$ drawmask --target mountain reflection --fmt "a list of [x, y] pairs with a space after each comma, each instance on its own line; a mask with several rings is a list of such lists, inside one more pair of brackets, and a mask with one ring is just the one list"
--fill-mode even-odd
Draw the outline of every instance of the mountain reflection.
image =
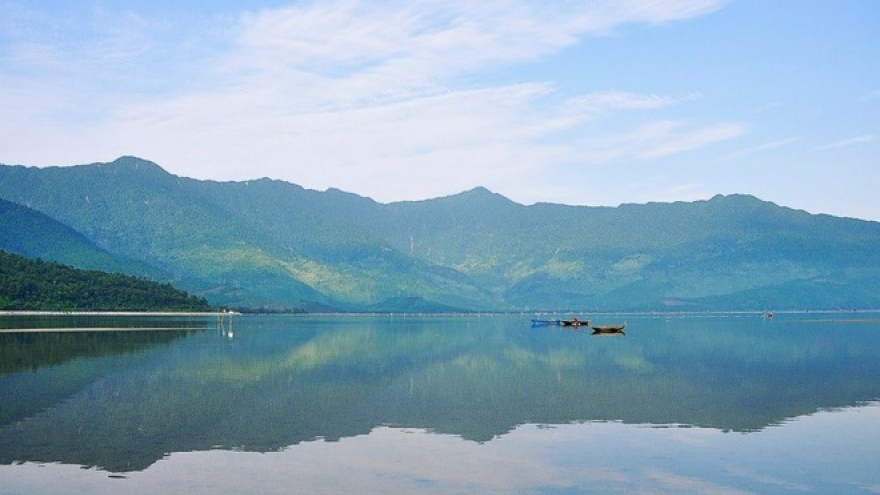
[[[142, 470], [169, 453], [221, 448], [268, 452], [320, 437], [329, 441], [368, 433], [378, 426], [415, 427], [484, 443], [523, 424], [562, 424], [591, 421], [614, 421], [650, 425], [690, 425], [740, 432], [754, 431], [823, 409], [855, 405], [880, 398], [880, 323], [808, 322], [794, 315], [769, 322], [756, 317], [722, 318], [629, 318], [626, 338], [603, 338], [553, 327], [531, 328], [527, 318], [330, 318], [250, 317], [237, 318], [234, 340], [215, 332], [191, 333], [140, 352], [84, 355], [62, 364], [17, 371], [0, 376], [0, 463], [31, 461], [96, 466], [115, 472]], [[24, 384], [45, 406], [25, 414], [13, 406]]]

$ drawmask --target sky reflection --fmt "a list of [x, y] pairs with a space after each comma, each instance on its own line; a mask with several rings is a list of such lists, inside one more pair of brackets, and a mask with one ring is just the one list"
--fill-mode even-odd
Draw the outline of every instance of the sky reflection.
[[1, 493], [92, 494], [202, 493], [327, 494], [348, 493], [371, 494], [404, 493], [446, 494], [573, 493], [670, 493], [730, 494], [810, 492], [819, 493], [880, 493], [880, 478], [874, 466], [880, 455], [880, 402], [864, 406], [817, 413], [754, 433], [723, 432], [717, 429], [690, 427], [657, 428], [611, 422], [595, 422], [551, 426], [529, 424], [483, 443], [445, 434], [435, 434], [422, 429], [377, 427], [368, 434], [334, 441], [315, 440], [268, 453], [222, 450], [171, 454], [143, 471], [124, 473], [125, 479], [109, 479], [111, 473], [67, 465], [27, 463], [23, 465], [0, 466]]

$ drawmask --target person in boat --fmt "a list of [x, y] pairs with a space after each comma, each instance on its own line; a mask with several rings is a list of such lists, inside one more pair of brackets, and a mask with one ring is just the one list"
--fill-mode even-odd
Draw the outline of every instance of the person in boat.
[[580, 323], [577, 317], [573, 317], [572, 324], [572, 325], [576, 327], [580, 325]]

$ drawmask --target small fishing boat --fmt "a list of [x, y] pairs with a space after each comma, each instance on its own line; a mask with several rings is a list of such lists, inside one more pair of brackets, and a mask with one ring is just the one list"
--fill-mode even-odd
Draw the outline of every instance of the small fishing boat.
[[577, 327], [582, 325], [584, 326], [588, 326], [590, 321], [586, 320], [579, 320], [578, 318], [574, 318], [570, 320], [560, 320], [562, 326], [572, 326]]
[[535, 326], [548, 325], [571, 326], [589, 326], [589, 320], [581, 320], [577, 318], [569, 320], [558, 319], [552, 320], [532, 319], [532, 325]]
[[559, 325], [561, 320], [550, 320], [536, 319], [532, 319], [531, 321], [533, 326], [552, 325]]
[[594, 334], [625, 334], [624, 330], [626, 327], [626, 323], [618, 325], [595, 325], [590, 327], [593, 331]]

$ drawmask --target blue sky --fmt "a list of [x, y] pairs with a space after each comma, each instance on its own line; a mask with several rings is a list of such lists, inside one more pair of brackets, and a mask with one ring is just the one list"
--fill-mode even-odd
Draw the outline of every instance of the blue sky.
[[0, 1], [0, 163], [40, 166], [99, 162], [130, 154], [152, 160], [174, 174], [202, 179], [241, 180], [270, 177], [321, 190], [334, 187], [386, 202], [445, 196], [483, 185], [520, 203], [549, 202], [592, 205], [707, 199], [716, 194], [744, 193], [810, 212], [880, 220], [880, 2], [875, 0], [807, 1], [715, 0], [471, 1], [166, 1]]

